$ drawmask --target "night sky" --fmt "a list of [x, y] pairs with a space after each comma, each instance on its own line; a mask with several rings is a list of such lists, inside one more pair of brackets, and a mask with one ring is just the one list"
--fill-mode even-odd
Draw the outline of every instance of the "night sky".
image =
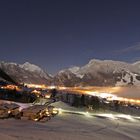
[[56, 73], [58, 70], [72, 66], [78, 65], [79, 66], [85, 65], [91, 59], [105, 59], [120, 60], [128, 62], [133, 62], [140, 59], [140, 0], [62, 0], [1, 0], [0, 3], [0, 60], [20, 63], [24, 63], [26, 61], [36, 64], [46, 69], [50, 73]]

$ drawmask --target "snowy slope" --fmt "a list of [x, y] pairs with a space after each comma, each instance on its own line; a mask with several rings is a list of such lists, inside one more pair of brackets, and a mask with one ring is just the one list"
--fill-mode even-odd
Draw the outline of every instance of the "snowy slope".
[[137, 68], [140, 73], [140, 61], [138, 61], [132, 64], [132, 65]]
[[39, 66], [32, 64], [28, 62], [23, 63], [25, 64], [19, 65], [21, 68], [26, 70], [32, 72], [38, 73], [42, 78], [47, 78], [45, 79], [50, 78], [48, 74], [42, 70]]
[[81, 68], [79, 72], [80, 73], [88, 73], [86, 72], [92, 73], [94, 72], [95, 73], [99, 72], [110, 73], [114, 71], [117, 72], [121, 72], [123, 70], [128, 70], [135, 73], [139, 73], [140, 75], [140, 71], [138, 71], [138, 66], [136, 65], [131, 64], [124, 62], [117, 61], [107, 60], [102, 60], [92, 59], [94, 60], [90, 60], [88, 64], [82, 67]]
[[116, 84], [118, 86], [124, 86], [131, 85], [140, 86], [140, 75], [132, 73], [133, 72], [127, 71], [122, 71], [122, 76], [119, 82], [118, 80]]
[[80, 74], [79, 71], [80, 71], [80, 67], [74, 66], [76, 67], [69, 68], [68, 70], [72, 72], [72, 73], [76, 75], [76, 77], [83, 78], [84, 74]]
[[23, 83], [27, 83], [42, 84], [46, 84], [50, 83], [51, 79], [51, 77], [45, 72], [40, 68], [39, 67], [29, 63], [22, 64], [24, 65], [14, 63], [2, 62], [0, 62], [0, 68], [6, 72], [8, 74], [14, 79], [18, 82]]
[[53, 82], [55, 85], [68, 86], [75, 86], [78, 82], [79, 84], [80, 79], [76, 74], [75, 76], [75, 72], [74, 74], [71, 70], [67, 69], [69, 70], [61, 70], [61, 71], [57, 73], [58, 74], [53, 77]]
[[35, 65], [28, 62], [23, 63], [25, 64], [20, 65], [20, 67], [25, 69], [26, 70], [34, 72], [34, 71], [38, 71], [39, 72], [43, 70], [39, 67]]
[[[55, 76], [51, 76], [45, 71], [38, 66], [27, 62], [23, 64], [10, 63], [4, 62], [0, 62], [0, 68], [1, 68], [7, 73], [17, 80], [17, 81], [22, 82], [40, 84], [51, 84], [65, 86], [108, 86], [123, 85], [121, 86], [127, 85], [125, 86], [131, 85], [140, 86], [140, 61], [138, 61], [134, 63], [128, 63], [119, 61], [107, 60], [103, 60], [93, 59], [89, 61], [89, 63], [81, 67], [77, 67], [77, 66], [62, 70], [58, 72]], [[124, 77], [124, 73], [126, 73], [125, 75]], [[132, 81], [130, 80], [133, 79]]]
[[[47, 122], [43, 123], [29, 121], [21, 120], [0, 120], [0, 136], [2, 140], [47, 140], [95, 140], [139, 140], [140, 125], [139, 120], [131, 120], [131, 116], [128, 116], [129, 120], [125, 119], [113, 119], [114, 114], [111, 114], [107, 115], [107, 114], [102, 112], [102, 114], [96, 114], [97, 117], [94, 117], [86, 115], [80, 115], [65, 113], [61, 113]], [[73, 110], [68, 105], [64, 104], [56, 104], [55, 103], [56, 107], [60, 107], [63, 109], [70, 110], [68, 109]], [[107, 117], [99, 117], [100, 115], [105, 116], [109, 116]]]
[[[60, 80], [62, 85], [62, 82], [65, 86], [65, 84], [68, 80], [73, 78], [75, 82], [75, 79], [79, 78], [76, 84], [76, 85], [89, 86], [115, 86], [117, 82], [117, 84], [119, 84], [118, 81], [121, 81], [122, 77], [122, 71], [130, 72], [133, 77], [133, 85], [139, 86], [139, 78], [138, 78], [140, 74], [140, 62], [137, 62], [133, 64], [128, 63], [119, 61], [105, 60], [103, 60], [93, 59], [89, 61], [89, 63], [84, 66], [80, 67], [75, 67], [67, 69], [68, 70], [63, 70], [56, 75], [55, 77]], [[130, 82], [129, 78], [125, 78], [126, 82], [123, 82], [124, 80], [121, 82], [121, 85], [129, 85]], [[71, 85], [75, 85], [73, 82]], [[64, 74], [65, 76], [65, 81], [64, 78]], [[137, 73], [137, 77], [136, 76]], [[72, 74], [72, 78], [71, 76]]]

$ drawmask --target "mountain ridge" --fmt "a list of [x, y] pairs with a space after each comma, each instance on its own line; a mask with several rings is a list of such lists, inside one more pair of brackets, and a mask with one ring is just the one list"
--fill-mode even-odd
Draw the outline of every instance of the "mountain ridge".
[[107, 60], [92, 59], [85, 65], [81, 67], [76, 66], [72, 67], [59, 71], [56, 75], [52, 76], [45, 71], [37, 65], [26, 62], [22, 64], [13, 63], [11, 62], [7, 62], [1, 61], [0, 64], [0, 68], [6, 72], [8, 74], [14, 78], [19, 82], [25, 83], [44, 84], [51, 85], [51, 84], [55, 85], [66, 86], [119, 86], [127, 86], [129, 85], [140, 86], [140, 61], [138, 61], [134, 63], [129, 63], [121, 61]]

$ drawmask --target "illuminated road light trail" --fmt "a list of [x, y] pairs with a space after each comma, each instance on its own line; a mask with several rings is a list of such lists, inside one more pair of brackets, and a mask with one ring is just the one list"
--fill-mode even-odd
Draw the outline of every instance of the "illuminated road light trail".
[[[102, 117], [114, 120], [118, 118], [114, 118], [116, 117], [112, 114], [97, 114], [96, 117]], [[94, 116], [95, 116], [95, 115], [94, 114]]]
[[122, 114], [116, 115], [117, 118], [127, 119], [132, 121], [136, 121], [135, 120], [134, 116]]
[[59, 113], [60, 115], [67, 114], [72, 114], [79, 115], [83, 115], [89, 118], [95, 117], [100, 118], [105, 118], [113, 120], [118, 120], [122, 119], [125, 120], [123, 119], [131, 121], [135, 121], [139, 120], [140, 122], [140, 117], [138, 116], [134, 116], [123, 114], [119, 114], [105, 113], [93, 113], [81, 111], [75, 111], [67, 110], [59, 108], [58, 111], [59, 109]]

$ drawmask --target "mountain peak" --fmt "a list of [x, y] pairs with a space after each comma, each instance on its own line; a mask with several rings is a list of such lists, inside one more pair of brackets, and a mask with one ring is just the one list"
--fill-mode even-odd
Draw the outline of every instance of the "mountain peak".
[[32, 64], [28, 62], [23, 63], [25, 64], [20, 65], [21, 68], [25, 68], [24, 69], [32, 72], [37, 71], [41, 71], [42, 70], [39, 66]]
[[102, 61], [103, 60], [95, 59], [91, 59], [88, 64], [98, 63]]
[[70, 70], [70, 71], [75, 74], [80, 70], [80, 67], [75, 66], [68, 69]]
[[134, 65], [140, 65], [140, 61], [137, 61], [132, 64]]

